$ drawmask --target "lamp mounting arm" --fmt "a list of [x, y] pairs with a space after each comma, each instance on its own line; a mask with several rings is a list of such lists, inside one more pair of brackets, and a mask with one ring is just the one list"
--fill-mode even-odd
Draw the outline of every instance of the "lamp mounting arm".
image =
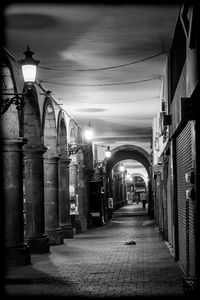
[[7, 95], [14, 96], [11, 98], [1, 99], [0, 112], [0, 114], [4, 114], [7, 111], [11, 104], [15, 104], [16, 105], [16, 109], [19, 111], [21, 110], [24, 104], [23, 97], [21, 97], [25, 94], [13, 94], [5, 93], [1, 95], [5, 95], [9, 96]]
[[87, 145], [79, 145], [68, 144], [68, 148], [69, 156], [76, 154], [79, 150], [80, 150], [84, 151], [85, 149], [85, 147], [83, 147]]

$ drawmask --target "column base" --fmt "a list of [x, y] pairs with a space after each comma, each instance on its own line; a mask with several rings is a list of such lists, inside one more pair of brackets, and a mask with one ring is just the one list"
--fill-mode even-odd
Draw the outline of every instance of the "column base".
[[60, 226], [62, 230], [62, 235], [64, 239], [69, 239], [73, 238], [73, 231], [72, 224], [70, 224], [66, 225]]
[[30, 250], [31, 254], [47, 253], [50, 252], [49, 243], [49, 236], [47, 234], [43, 234], [42, 236], [27, 238], [26, 241], [30, 247]]
[[49, 245], [58, 245], [63, 244], [63, 233], [62, 228], [57, 228], [59, 229], [47, 230], [46, 233], [48, 234], [49, 238]]
[[5, 256], [6, 260], [5, 265], [8, 266], [20, 266], [32, 264], [31, 263], [30, 246], [26, 244], [24, 244], [24, 245], [16, 247], [9, 247], [5, 249]]

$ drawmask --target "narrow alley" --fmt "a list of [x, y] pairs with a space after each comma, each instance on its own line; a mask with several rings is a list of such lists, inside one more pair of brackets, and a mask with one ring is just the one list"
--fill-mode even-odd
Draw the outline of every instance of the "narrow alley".
[[[112, 219], [105, 226], [90, 229], [85, 233], [76, 234], [73, 239], [65, 240], [63, 245], [51, 246], [51, 250], [49, 254], [36, 254], [32, 256], [32, 265], [18, 267], [7, 272], [6, 280], [6, 291], [8, 295], [17, 296], [67, 296], [98, 297], [141, 296], [183, 296], [182, 281], [182, 271], [172, 256], [166, 244], [160, 237], [154, 221], [148, 216], [146, 210], [143, 209], [141, 204], [135, 204], [125, 206], [115, 211]], [[124, 244], [133, 240], [136, 244]]]

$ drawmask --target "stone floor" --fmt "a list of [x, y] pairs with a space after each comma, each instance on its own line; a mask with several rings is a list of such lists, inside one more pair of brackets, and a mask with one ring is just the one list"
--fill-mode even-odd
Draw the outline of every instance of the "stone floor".
[[[5, 294], [8, 296], [40, 296], [91, 297], [150, 296], [184, 296], [182, 285], [182, 272], [177, 262], [175, 262], [165, 242], [160, 238], [156, 227], [153, 220], [147, 214], [147, 210], [143, 210], [140, 203], [139, 204], [128, 205], [116, 211], [109, 223], [101, 227], [89, 229], [87, 232], [75, 235], [73, 239], [65, 239], [64, 245], [51, 246], [50, 253], [37, 255], [32, 255], [32, 265], [14, 268], [10, 268], [7, 272], [5, 279]], [[134, 241], [131, 245], [124, 243]]]

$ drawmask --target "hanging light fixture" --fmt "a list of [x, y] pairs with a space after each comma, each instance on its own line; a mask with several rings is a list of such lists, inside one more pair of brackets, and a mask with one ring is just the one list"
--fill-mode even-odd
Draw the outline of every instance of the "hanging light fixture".
[[119, 167], [120, 172], [124, 172], [125, 170], [125, 168], [122, 162]]
[[111, 153], [110, 146], [108, 145], [106, 150], [105, 153], [106, 158], [110, 158], [111, 157]]
[[34, 83], [36, 78], [36, 73], [37, 67], [39, 63], [39, 60], [36, 60], [31, 56], [35, 53], [31, 51], [30, 52], [29, 46], [27, 46], [27, 50], [24, 52], [25, 58], [21, 60], [22, 70], [24, 81], [26, 83]]
[[91, 141], [93, 136], [93, 131], [92, 126], [89, 120], [88, 127], [85, 131], [84, 136], [85, 134], [85, 138], [87, 141]]

